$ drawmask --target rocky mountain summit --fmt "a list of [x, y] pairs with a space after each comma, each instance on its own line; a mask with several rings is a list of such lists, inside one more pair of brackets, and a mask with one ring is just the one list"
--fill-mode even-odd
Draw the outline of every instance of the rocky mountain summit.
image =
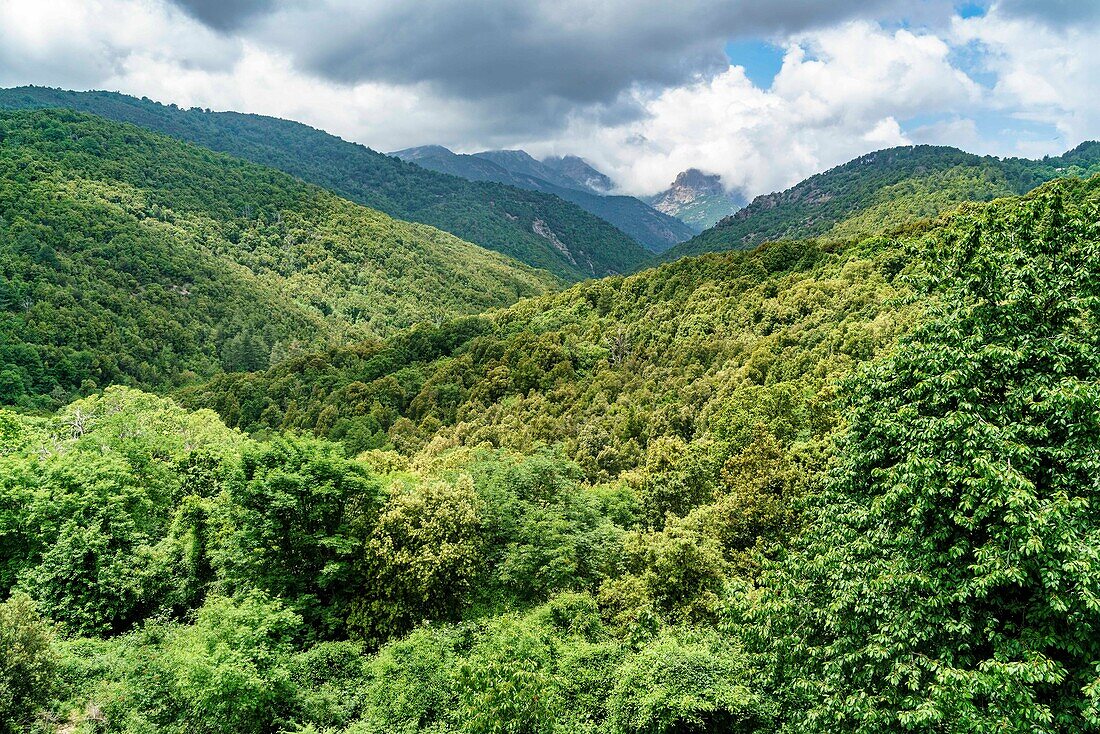
[[721, 182], [720, 176], [716, 174], [707, 174], [693, 167], [680, 173], [668, 189], [652, 197], [648, 201], [653, 208], [682, 220], [698, 232], [713, 225], [723, 218], [732, 214], [742, 207], [746, 202], [740, 192], [727, 192]]

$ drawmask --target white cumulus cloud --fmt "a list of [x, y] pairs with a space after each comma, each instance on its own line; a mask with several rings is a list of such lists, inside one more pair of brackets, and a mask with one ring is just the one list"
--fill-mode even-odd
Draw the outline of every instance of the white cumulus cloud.
[[768, 90], [755, 86], [740, 67], [732, 66], [720, 75], [650, 96], [637, 92], [647, 116], [619, 127], [587, 129], [587, 121], [578, 121], [555, 145], [562, 148], [583, 142], [584, 152], [611, 171], [627, 192], [646, 193], [661, 189], [682, 169], [695, 165], [721, 175], [725, 184], [756, 194], [781, 189], [809, 175], [873, 149], [913, 143], [898, 121], [919, 114], [967, 110], [982, 97], [978, 85], [949, 62], [950, 47], [936, 36], [903, 30], [889, 31], [869, 22], [854, 22], [820, 32], [794, 37], [788, 44], [781, 69]]

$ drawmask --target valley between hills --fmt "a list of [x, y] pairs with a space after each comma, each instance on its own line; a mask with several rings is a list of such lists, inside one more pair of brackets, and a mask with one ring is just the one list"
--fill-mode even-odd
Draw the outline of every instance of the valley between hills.
[[114, 93], [18, 86], [0, 96], [0, 732], [499, 733], [670, 734], [684, 732], [1092, 732], [1099, 724], [1100, 620], [1100, 143], [1085, 142], [1055, 158], [997, 158], [929, 144], [877, 150], [750, 202], [714, 174], [688, 168], [664, 192], [635, 198], [582, 158], [421, 146], [386, 155], [291, 120], [168, 105]]

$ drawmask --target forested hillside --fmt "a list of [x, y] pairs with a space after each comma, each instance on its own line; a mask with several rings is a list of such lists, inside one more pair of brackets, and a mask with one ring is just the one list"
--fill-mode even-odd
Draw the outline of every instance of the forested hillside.
[[490, 182], [473, 182], [421, 168], [295, 122], [257, 115], [181, 108], [109, 92], [73, 92], [37, 87], [0, 90], [0, 108], [62, 107], [95, 114], [115, 121], [128, 122], [218, 151], [281, 170], [396, 218], [430, 225], [569, 280], [627, 272], [647, 258], [647, 251], [613, 226], [574, 205], [553, 196]]
[[427, 445], [499, 445], [524, 452], [546, 443], [558, 446], [594, 480], [604, 480], [655, 461], [689, 461], [688, 444], [708, 433], [716, 411], [734, 395], [763, 405], [765, 385], [782, 383], [800, 401], [816, 402], [832, 378], [872, 355], [908, 322], [894, 311], [904, 308], [894, 275], [908, 264], [904, 252], [877, 242], [858, 247], [824, 249], [811, 243], [783, 242], [750, 252], [685, 260], [632, 276], [584, 283], [556, 296], [532, 299], [503, 312], [468, 318], [434, 327], [425, 325], [388, 340], [292, 359], [264, 373], [220, 377], [186, 395], [188, 404], [214, 407], [231, 425], [247, 429], [304, 429], [337, 438], [352, 437], [352, 451], [394, 445], [412, 454]]
[[1024, 194], [1046, 181], [1067, 176], [1085, 177], [1100, 172], [1100, 143], [1087, 142], [1061, 156], [1039, 160], [985, 158], [952, 148], [922, 145], [894, 148], [871, 153], [812, 177], [785, 191], [757, 197], [752, 203], [691, 240], [674, 248], [663, 256], [670, 260], [685, 255], [748, 248], [768, 240], [814, 237], [846, 237], [855, 234], [869, 234], [923, 218], [933, 217], [966, 201], [989, 201], [997, 197]]
[[1097, 504], [1100, 264], [1100, 177], [1051, 183], [1025, 198], [974, 205], [888, 235], [820, 244], [790, 241], [681, 261], [633, 276], [586, 283], [496, 312], [403, 331], [389, 339], [292, 358], [262, 373], [222, 376], [183, 394], [190, 411], [167, 399], [116, 386], [41, 418], [0, 411], [0, 639], [12, 651], [0, 668], [0, 719], [10, 731], [215, 732], [590, 732], [600, 734], [698, 732], [1090, 731], [1095, 726], [1100, 580]]
[[694, 232], [686, 223], [653, 208], [635, 197], [599, 194], [574, 182], [572, 186], [567, 185], [570, 179], [559, 175], [552, 181], [539, 177], [536, 173], [547, 173], [548, 168], [522, 151], [488, 151], [471, 155], [455, 153], [441, 146], [432, 145], [396, 151], [392, 155], [429, 169], [477, 181], [495, 181], [526, 189], [552, 194], [577, 205], [614, 225], [652, 252], [659, 253], [691, 237]]
[[74, 394], [117, 383], [164, 388], [225, 370], [259, 369], [299, 351], [391, 334], [421, 320], [436, 321], [505, 304], [555, 287], [553, 277], [432, 228], [400, 222], [273, 170], [205, 150], [131, 126], [68, 111], [0, 111], [0, 404], [54, 408]]

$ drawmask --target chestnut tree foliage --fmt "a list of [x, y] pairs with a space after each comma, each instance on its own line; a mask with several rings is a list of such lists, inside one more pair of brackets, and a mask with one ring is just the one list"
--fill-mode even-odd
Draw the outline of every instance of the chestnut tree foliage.
[[771, 658], [772, 683], [789, 704], [791, 730], [833, 732], [953, 731], [978, 732], [1092, 731], [1100, 726], [1100, 423], [1100, 243], [1095, 199], [1069, 203], [1057, 189], [1024, 202], [976, 211], [934, 251], [943, 259], [932, 272], [933, 285], [943, 289], [920, 326], [890, 355], [862, 369], [850, 385], [849, 416], [836, 468], [814, 503], [815, 520], [794, 553], [764, 579], [762, 606], [750, 611], [759, 643]]
[[[216, 377], [165, 396], [115, 384], [72, 401], [54, 389], [80, 360], [33, 367], [33, 325], [2, 300], [4, 348], [22, 360], [1, 379], [24, 409], [68, 402], [51, 413], [0, 409], [0, 730], [26, 732], [208, 732], [685, 734], [691, 732], [1085, 732], [1100, 729], [1100, 496], [1099, 181], [1066, 180], [1024, 197], [974, 206], [885, 235], [833, 242], [785, 241], [575, 286], [492, 312], [410, 326], [379, 339], [286, 352], [267, 370]], [[131, 135], [133, 148], [215, 165], [262, 191], [306, 192], [278, 176], [66, 112], [0, 115], [9, 191], [58, 186], [57, 169], [139, 179], [153, 171], [134, 150], [85, 157], [102, 135]], [[201, 166], [148, 189], [149, 201], [173, 210], [164, 220], [120, 213], [82, 220], [94, 236], [44, 254], [27, 273], [65, 272], [111, 233], [155, 231], [225, 205], [200, 186], [183, 185]], [[355, 221], [366, 214], [332, 201], [328, 214], [270, 205], [261, 224], [230, 213], [209, 231], [209, 245], [239, 227], [239, 259], [266, 259], [281, 227], [342, 211]], [[267, 330], [284, 323], [273, 311], [216, 347], [244, 365], [258, 366]], [[334, 255], [298, 295], [326, 293], [355, 267]], [[75, 309], [54, 324], [61, 329], [95, 329], [94, 312]], [[122, 314], [100, 330], [99, 350], [125, 332]], [[114, 193], [66, 182], [110, 210]], [[0, 228], [27, 229], [31, 220], [12, 216]], [[164, 365], [184, 354], [160, 351]]]

